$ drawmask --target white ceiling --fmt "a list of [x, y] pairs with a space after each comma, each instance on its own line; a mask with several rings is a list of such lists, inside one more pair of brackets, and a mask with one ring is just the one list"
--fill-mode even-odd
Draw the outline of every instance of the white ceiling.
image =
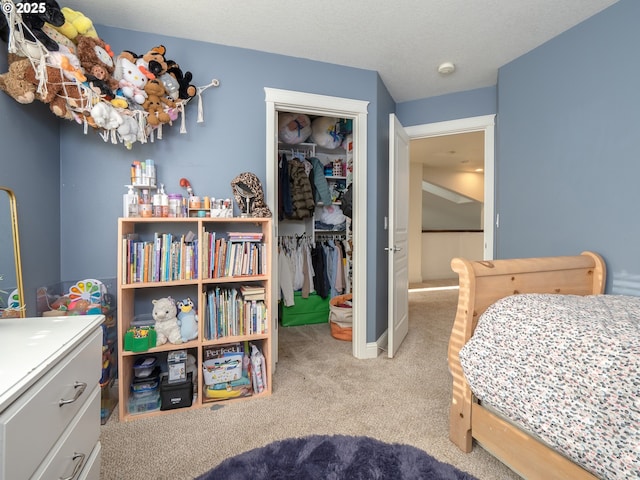
[[[377, 71], [396, 103], [495, 85], [498, 68], [616, 2], [617, 0], [301, 0], [72, 0], [58, 0], [60, 5], [79, 10], [99, 24], [287, 55]], [[437, 73], [437, 66], [447, 60], [458, 66], [454, 74], [444, 77]], [[149, 49], [155, 44], [151, 39]]]
[[484, 131], [464, 133], [448, 135], [411, 140], [410, 147], [410, 162], [415, 163], [422, 163], [425, 167], [444, 168], [462, 172], [476, 172], [480, 169], [484, 169]]

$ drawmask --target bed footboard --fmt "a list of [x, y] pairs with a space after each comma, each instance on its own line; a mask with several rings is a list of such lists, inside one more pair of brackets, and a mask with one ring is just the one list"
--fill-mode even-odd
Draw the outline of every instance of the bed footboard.
[[448, 363], [453, 379], [452, 402], [450, 408], [450, 440], [465, 452], [470, 452], [472, 448], [473, 433], [472, 428], [472, 410], [473, 396], [464, 376], [460, 363], [458, 354], [463, 346], [472, 336], [479, 317], [489, 306], [499, 299], [509, 295], [520, 293], [550, 293], [583, 295], [604, 293], [606, 270], [604, 261], [598, 254], [584, 251], [581, 255], [573, 256], [510, 259], [489, 261], [470, 261], [455, 257], [450, 264], [459, 277], [459, 297], [456, 315], [448, 347]]

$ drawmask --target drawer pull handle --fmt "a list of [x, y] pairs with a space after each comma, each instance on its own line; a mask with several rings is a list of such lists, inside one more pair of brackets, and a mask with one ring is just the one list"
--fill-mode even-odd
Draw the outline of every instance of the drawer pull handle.
[[72, 472], [71, 476], [65, 477], [63, 479], [61, 476], [59, 480], [71, 480], [75, 479], [80, 472], [85, 460], [85, 454], [81, 453], [74, 453], [72, 460], [76, 463]]
[[75, 393], [75, 394], [74, 398], [70, 399], [60, 399], [59, 403], [60, 408], [61, 406], [75, 402], [82, 394], [85, 390], [88, 384], [84, 382], [80, 382], [76, 381], [74, 385]]

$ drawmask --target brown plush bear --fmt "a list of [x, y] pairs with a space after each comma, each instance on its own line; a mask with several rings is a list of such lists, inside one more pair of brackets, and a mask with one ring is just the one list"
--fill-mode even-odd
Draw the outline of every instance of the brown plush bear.
[[77, 56], [86, 75], [92, 77], [105, 83], [112, 92], [118, 89], [118, 81], [112, 76], [114, 75], [115, 63], [113, 59], [113, 53], [109, 45], [99, 38], [96, 38], [84, 35], [79, 35], [76, 37], [77, 43]]
[[25, 78], [26, 72], [33, 69], [30, 60], [13, 54], [9, 54], [9, 68], [7, 73], [0, 74], [0, 90], [4, 91], [18, 102], [24, 104], [33, 103], [35, 96], [36, 86]]
[[159, 125], [161, 123], [168, 123], [170, 120], [169, 114], [164, 111], [164, 105], [170, 107], [174, 107], [175, 103], [165, 96], [165, 88], [159, 80], [155, 79], [147, 82], [144, 88], [147, 95], [147, 99], [142, 106], [148, 112], [147, 121], [150, 125], [155, 126]]
[[[36, 98], [42, 102], [49, 105], [50, 110], [57, 116], [66, 119], [72, 119], [73, 115], [70, 107], [78, 111], [89, 108], [89, 102], [87, 97], [79, 87], [72, 83], [66, 81], [59, 68], [47, 66], [45, 72], [47, 80], [45, 84], [46, 90], [41, 94], [36, 92]], [[39, 85], [39, 80], [34, 69], [25, 70], [24, 79], [35, 86]]]

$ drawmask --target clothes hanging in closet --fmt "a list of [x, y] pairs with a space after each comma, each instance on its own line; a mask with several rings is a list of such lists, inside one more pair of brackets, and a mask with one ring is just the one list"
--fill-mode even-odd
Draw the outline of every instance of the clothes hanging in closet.
[[279, 196], [278, 201], [278, 216], [279, 220], [286, 218], [291, 218], [293, 214], [293, 207], [291, 197], [291, 186], [289, 172], [288, 161], [285, 154], [281, 153], [279, 156], [279, 163], [278, 192]]
[[324, 173], [324, 164], [316, 157], [305, 158], [303, 152], [291, 153], [291, 159], [287, 159], [286, 153], [282, 150], [279, 155], [278, 186], [279, 186], [278, 207], [279, 219], [302, 219], [311, 217], [316, 204], [331, 205], [332, 199], [330, 188]]
[[293, 209], [292, 218], [302, 219], [312, 217], [315, 206], [311, 185], [304, 161], [294, 160], [290, 160], [288, 164], [291, 187], [291, 198]]
[[285, 306], [290, 306], [294, 305], [294, 291], [301, 290], [303, 298], [307, 298], [310, 292], [315, 291], [314, 280], [313, 282], [314, 272], [310, 250], [312, 242], [311, 238], [305, 235], [300, 236], [291, 236], [279, 237], [278, 241], [279, 249], [279, 256], [278, 260], [279, 272], [280, 296]]
[[322, 298], [332, 297], [345, 293], [349, 293], [350, 287], [345, 259], [348, 250], [343, 240], [336, 237], [329, 237], [323, 241], [314, 243], [310, 236], [304, 235], [300, 236], [287, 236], [279, 237], [279, 256], [278, 260], [279, 270], [280, 297], [286, 307], [294, 305], [294, 291], [301, 291], [302, 298], [307, 298], [313, 290]]

